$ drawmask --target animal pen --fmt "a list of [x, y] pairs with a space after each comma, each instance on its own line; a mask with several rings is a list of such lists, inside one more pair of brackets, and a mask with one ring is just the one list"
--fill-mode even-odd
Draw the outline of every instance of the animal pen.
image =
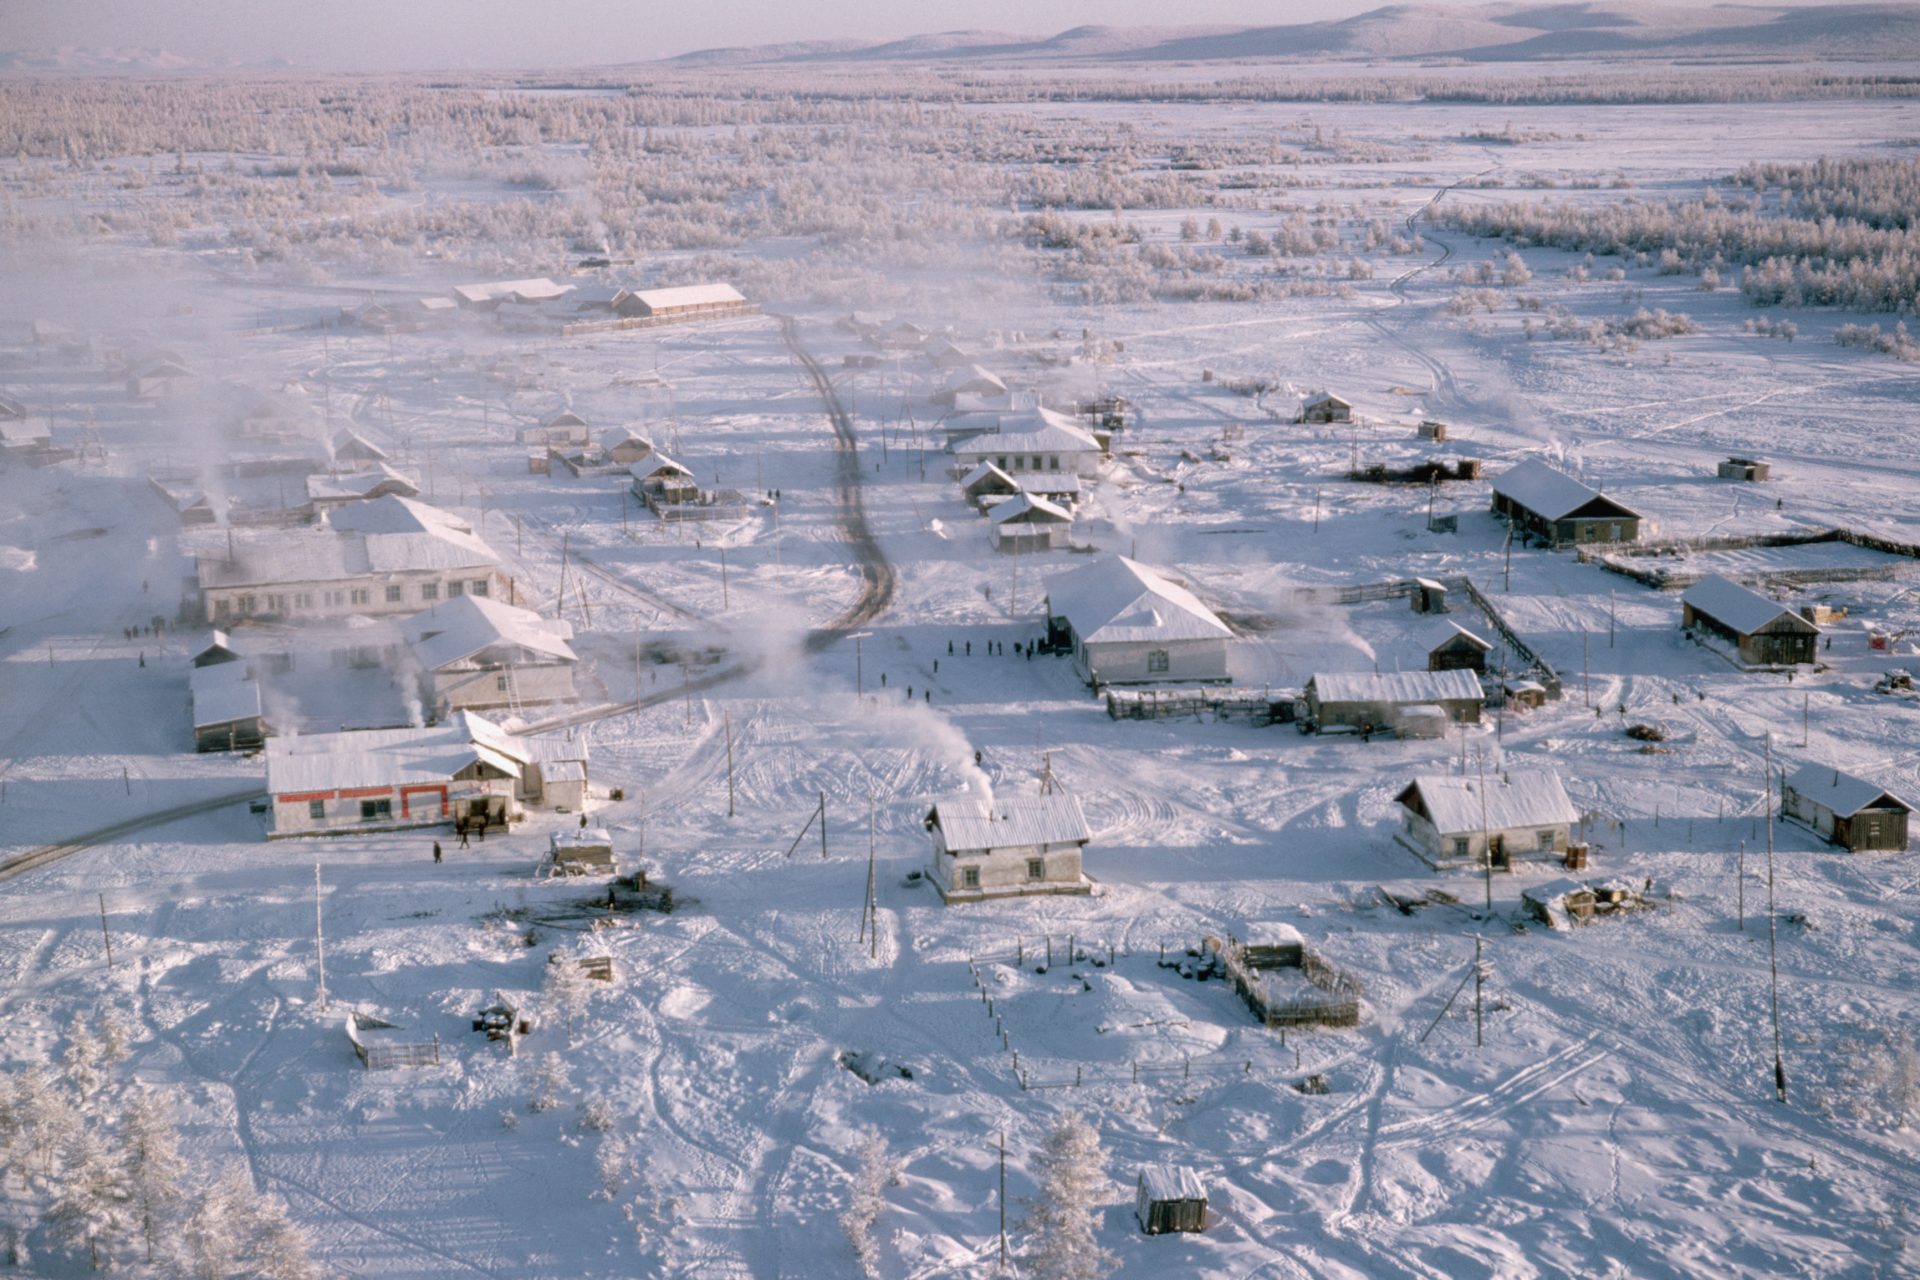
[[[1242, 941], [1229, 935], [1223, 946], [1211, 939], [1231, 984], [1264, 1026], [1271, 1028], [1310, 1026], [1347, 1027], [1359, 1025], [1362, 988], [1358, 980], [1327, 963], [1304, 944], [1297, 932], [1288, 928], [1267, 932], [1257, 941]], [[1271, 987], [1266, 975], [1285, 970], [1296, 970], [1303, 981], [1282, 992]]]
[[439, 1035], [424, 1040], [382, 1020], [350, 1010], [346, 1020], [346, 1032], [356, 1055], [367, 1070], [382, 1070], [439, 1065]]

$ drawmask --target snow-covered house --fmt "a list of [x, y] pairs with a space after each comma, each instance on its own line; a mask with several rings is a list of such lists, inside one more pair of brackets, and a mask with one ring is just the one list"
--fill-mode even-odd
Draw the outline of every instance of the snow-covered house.
[[1234, 633], [1186, 587], [1154, 569], [1122, 556], [1102, 559], [1048, 580], [1046, 599], [1050, 636], [1055, 645], [1069, 645], [1076, 672], [1095, 685], [1228, 680], [1227, 647]]
[[468, 309], [491, 310], [505, 304], [533, 304], [557, 301], [574, 291], [575, 286], [556, 282], [546, 278], [523, 279], [477, 283], [457, 286], [452, 289], [452, 296], [457, 305]]
[[[682, 319], [703, 318], [752, 313], [756, 309], [732, 285], [722, 282], [631, 291], [628, 296], [635, 314], [649, 317]], [[614, 305], [624, 314], [629, 313], [625, 299]]]
[[461, 711], [440, 726], [277, 737], [267, 740], [266, 757], [271, 819], [269, 838], [481, 821], [502, 825], [522, 814], [518, 792], [531, 756], [523, 744], [479, 716]]
[[1208, 1198], [1204, 1183], [1190, 1167], [1171, 1164], [1160, 1164], [1143, 1167], [1138, 1174], [1135, 1212], [1142, 1231], [1148, 1235], [1178, 1232], [1204, 1232], [1208, 1223]]
[[390, 495], [412, 499], [419, 495], [419, 488], [411, 479], [384, 463], [377, 462], [366, 470], [346, 475], [309, 475], [305, 482], [309, 505], [315, 513], [326, 512], [349, 503], [370, 500]]
[[1427, 654], [1427, 666], [1430, 671], [1467, 670], [1477, 673], [1485, 673], [1487, 656], [1493, 648], [1492, 643], [1449, 619], [1436, 619], [1425, 628], [1421, 643]]
[[1093, 434], [1066, 415], [1040, 407], [1025, 413], [1001, 418], [998, 430], [956, 443], [951, 451], [960, 462], [969, 468], [988, 461], [1011, 476], [1024, 471], [1069, 472], [1086, 478], [1095, 474], [1105, 450]]
[[1913, 807], [1878, 784], [1828, 766], [1808, 764], [1797, 771], [1782, 784], [1781, 816], [1804, 825], [1826, 841], [1849, 850], [1876, 850], [1903, 851], [1907, 847], [1909, 818]]
[[1757, 665], [1785, 665], [1815, 662], [1820, 628], [1797, 612], [1756, 591], [1716, 574], [1689, 586], [1682, 595], [1682, 625], [1687, 631], [1711, 635], [1734, 646], [1741, 662]]
[[1398, 730], [1409, 717], [1425, 720], [1435, 707], [1452, 723], [1478, 723], [1484, 703], [1484, 690], [1472, 671], [1454, 670], [1382, 673], [1317, 673], [1308, 680], [1303, 692], [1307, 725], [1322, 730], [1340, 725], [1367, 731]]
[[386, 462], [389, 454], [365, 437], [353, 431], [343, 429], [333, 436], [330, 443], [330, 454], [335, 466], [350, 464], [362, 465]]
[[465, 595], [445, 601], [407, 620], [403, 629], [421, 674], [423, 702], [438, 719], [461, 709], [512, 708], [575, 700], [573, 672], [577, 656], [569, 645], [571, 625], [488, 597]]
[[0, 458], [10, 459], [22, 457], [49, 449], [52, 443], [52, 425], [46, 418], [22, 417], [0, 419]]
[[522, 444], [555, 448], [583, 447], [592, 443], [592, 432], [586, 421], [572, 411], [563, 411], [544, 423], [523, 428], [518, 436]]
[[1069, 545], [1073, 516], [1071, 512], [1037, 496], [1023, 493], [992, 507], [988, 514], [992, 527], [995, 550], [1004, 553], [1021, 554], [1045, 551]]
[[658, 450], [630, 467], [628, 472], [632, 477], [632, 492], [657, 513], [663, 507], [698, 502], [700, 494], [691, 470]]
[[1302, 402], [1296, 421], [1305, 424], [1345, 423], [1352, 421], [1352, 405], [1348, 402], [1322, 389], [1310, 395]]
[[613, 427], [601, 433], [599, 443], [609, 463], [621, 467], [629, 467], [654, 453], [655, 448], [652, 442], [629, 427]]
[[983, 511], [995, 503], [1018, 495], [1022, 489], [1012, 477], [990, 462], [981, 462], [965, 474], [959, 482], [962, 495], [970, 504]]
[[161, 399], [182, 394], [197, 381], [198, 376], [193, 370], [177, 359], [161, 358], [139, 365], [129, 372], [126, 382], [127, 395], [132, 399], [141, 400]]
[[921, 353], [934, 367], [949, 370], [965, 369], [976, 365], [975, 357], [944, 336], [928, 341]]
[[976, 364], [970, 364], [953, 371], [945, 381], [944, 385], [932, 398], [936, 403], [953, 404], [961, 396], [976, 396], [990, 402], [1002, 402], [1010, 393], [1004, 380], [992, 372]]
[[1633, 542], [1640, 538], [1641, 514], [1537, 460], [1529, 458], [1492, 480], [1492, 510], [1519, 529], [1552, 545]]
[[413, 613], [459, 595], [504, 596], [512, 603], [514, 587], [495, 554], [465, 520], [411, 499], [389, 496], [339, 507], [330, 514], [331, 526], [254, 533], [224, 540], [197, 558], [197, 581], [203, 618], [221, 626], [244, 619], [288, 619]]
[[1021, 493], [1044, 499], [1070, 511], [1077, 505], [1083, 495], [1083, 487], [1079, 476], [1070, 471], [1056, 472], [1021, 472], [1012, 477]]
[[1092, 837], [1077, 799], [1058, 793], [1035, 798], [1006, 801], [949, 801], [936, 804], [923, 819], [932, 841], [931, 879], [947, 903], [1035, 893], [1087, 893], [1092, 889], [1082, 872], [1082, 850]]
[[1419, 775], [1395, 797], [1402, 810], [1395, 839], [1434, 867], [1484, 864], [1491, 848], [1493, 865], [1505, 867], [1518, 860], [1564, 859], [1577, 814], [1557, 773], [1550, 770], [1516, 770], [1487, 777], [1484, 785], [1475, 777], [1448, 775]]
[[195, 747], [198, 752], [248, 750], [260, 747], [272, 731], [264, 715], [261, 687], [250, 664], [240, 661], [225, 661], [196, 666], [188, 671]]

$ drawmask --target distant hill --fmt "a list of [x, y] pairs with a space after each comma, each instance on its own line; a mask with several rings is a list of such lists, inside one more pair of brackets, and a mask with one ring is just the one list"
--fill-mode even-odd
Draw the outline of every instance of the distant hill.
[[182, 56], [163, 49], [124, 48], [85, 48], [65, 46], [51, 49], [0, 51], [0, 75], [65, 74], [85, 75], [154, 74], [236, 69], [259, 70], [287, 70], [292, 64], [284, 60], [248, 64], [243, 68], [227, 63], [209, 62]]
[[667, 60], [679, 65], [832, 62], [1049, 62], [1451, 58], [1488, 62], [1553, 60], [1596, 57], [1865, 58], [1888, 61], [1920, 57], [1920, 4], [1866, 3], [1816, 6], [1744, 5], [1680, 8], [1654, 3], [1577, 0], [1571, 3], [1501, 3], [1464, 7], [1393, 5], [1337, 21], [1255, 26], [1167, 27], [1080, 26], [1047, 38], [978, 31], [953, 31], [887, 41], [841, 41], [705, 50]]

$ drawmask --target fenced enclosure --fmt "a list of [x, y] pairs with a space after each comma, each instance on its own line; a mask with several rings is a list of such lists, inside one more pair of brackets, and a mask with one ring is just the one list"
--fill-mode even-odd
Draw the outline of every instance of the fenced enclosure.
[[437, 1034], [426, 1040], [408, 1034], [395, 1025], [356, 1011], [349, 1011], [346, 1021], [346, 1031], [355, 1053], [367, 1070], [386, 1070], [439, 1065], [439, 1039]]
[[[1332, 966], [1307, 947], [1299, 947], [1297, 960], [1280, 950], [1258, 952], [1230, 936], [1218, 953], [1231, 984], [1267, 1028], [1311, 1026], [1348, 1027], [1359, 1024], [1362, 987], [1358, 979]], [[1273, 992], [1263, 975], [1296, 968], [1303, 981], [1296, 993], [1282, 997]]]

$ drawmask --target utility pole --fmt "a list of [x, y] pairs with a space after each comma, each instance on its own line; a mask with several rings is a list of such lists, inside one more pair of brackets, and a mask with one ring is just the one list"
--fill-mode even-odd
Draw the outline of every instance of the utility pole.
[[1006, 1158], [1004, 1129], [999, 1132], [999, 1253], [1000, 1267], [1003, 1272], [1008, 1265], [1008, 1246], [1006, 1230]]
[[1503, 548], [1504, 564], [1503, 593], [1510, 593], [1511, 587], [1511, 549], [1513, 537], [1513, 523], [1510, 517]]
[[730, 608], [728, 589], [728, 575], [725, 548], [721, 546], [719, 554], [723, 593], [723, 613]]
[[1586, 707], [1591, 708], [1589, 646], [1590, 635], [1583, 625], [1583, 700]]
[[1615, 636], [1616, 632], [1615, 615], [1616, 593], [1610, 588], [1609, 597], [1609, 648], [1615, 647]]
[[1803, 733], [1802, 748], [1806, 749], [1809, 745], [1810, 723], [1810, 693], [1803, 693]]
[[1742, 839], [1739, 843], [1737, 882], [1737, 899], [1738, 927], [1743, 933], [1745, 929], [1744, 906], [1744, 858], [1746, 841]]
[[1475, 936], [1476, 949], [1474, 966], [1476, 1047], [1483, 1047], [1483, 988], [1485, 973], [1482, 959], [1483, 953], [1483, 937]]
[[1775, 909], [1774, 890], [1773, 825], [1772, 800], [1771, 733], [1765, 738], [1765, 818], [1767, 833], [1767, 876], [1769, 931], [1769, 952], [1771, 979], [1771, 1014], [1774, 1048], [1774, 1074], [1777, 1099], [1784, 1104], [1788, 1096], [1781, 1039], [1777, 953], [1777, 913]]
[[98, 896], [100, 917], [105, 949], [106, 965], [110, 972], [113, 965], [110, 934], [108, 930], [107, 918], [104, 903], [104, 893], [100, 893]]
[[320, 1011], [325, 1012], [327, 1005], [327, 995], [324, 962], [324, 950], [321, 870], [320, 865], [317, 861], [314, 868], [315, 880], [316, 954], [318, 982], [317, 987], [317, 1004]]
[[1493, 904], [1492, 886], [1493, 857], [1486, 797], [1486, 784], [1483, 752], [1476, 752], [1476, 761], [1479, 777], [1479, 791], [1484, 849], [1485, 895], [1486, 911], [1491, 912]]
[[869, 860], [867, 874], [866, 897], [863, 919], [863, 931], [869, 943], [871, 959], [877, 959], [877, 934], [878, 928], [877, 911], [876, 873], [875, 806], [874, 799], [870, 794], [869, 803]]

